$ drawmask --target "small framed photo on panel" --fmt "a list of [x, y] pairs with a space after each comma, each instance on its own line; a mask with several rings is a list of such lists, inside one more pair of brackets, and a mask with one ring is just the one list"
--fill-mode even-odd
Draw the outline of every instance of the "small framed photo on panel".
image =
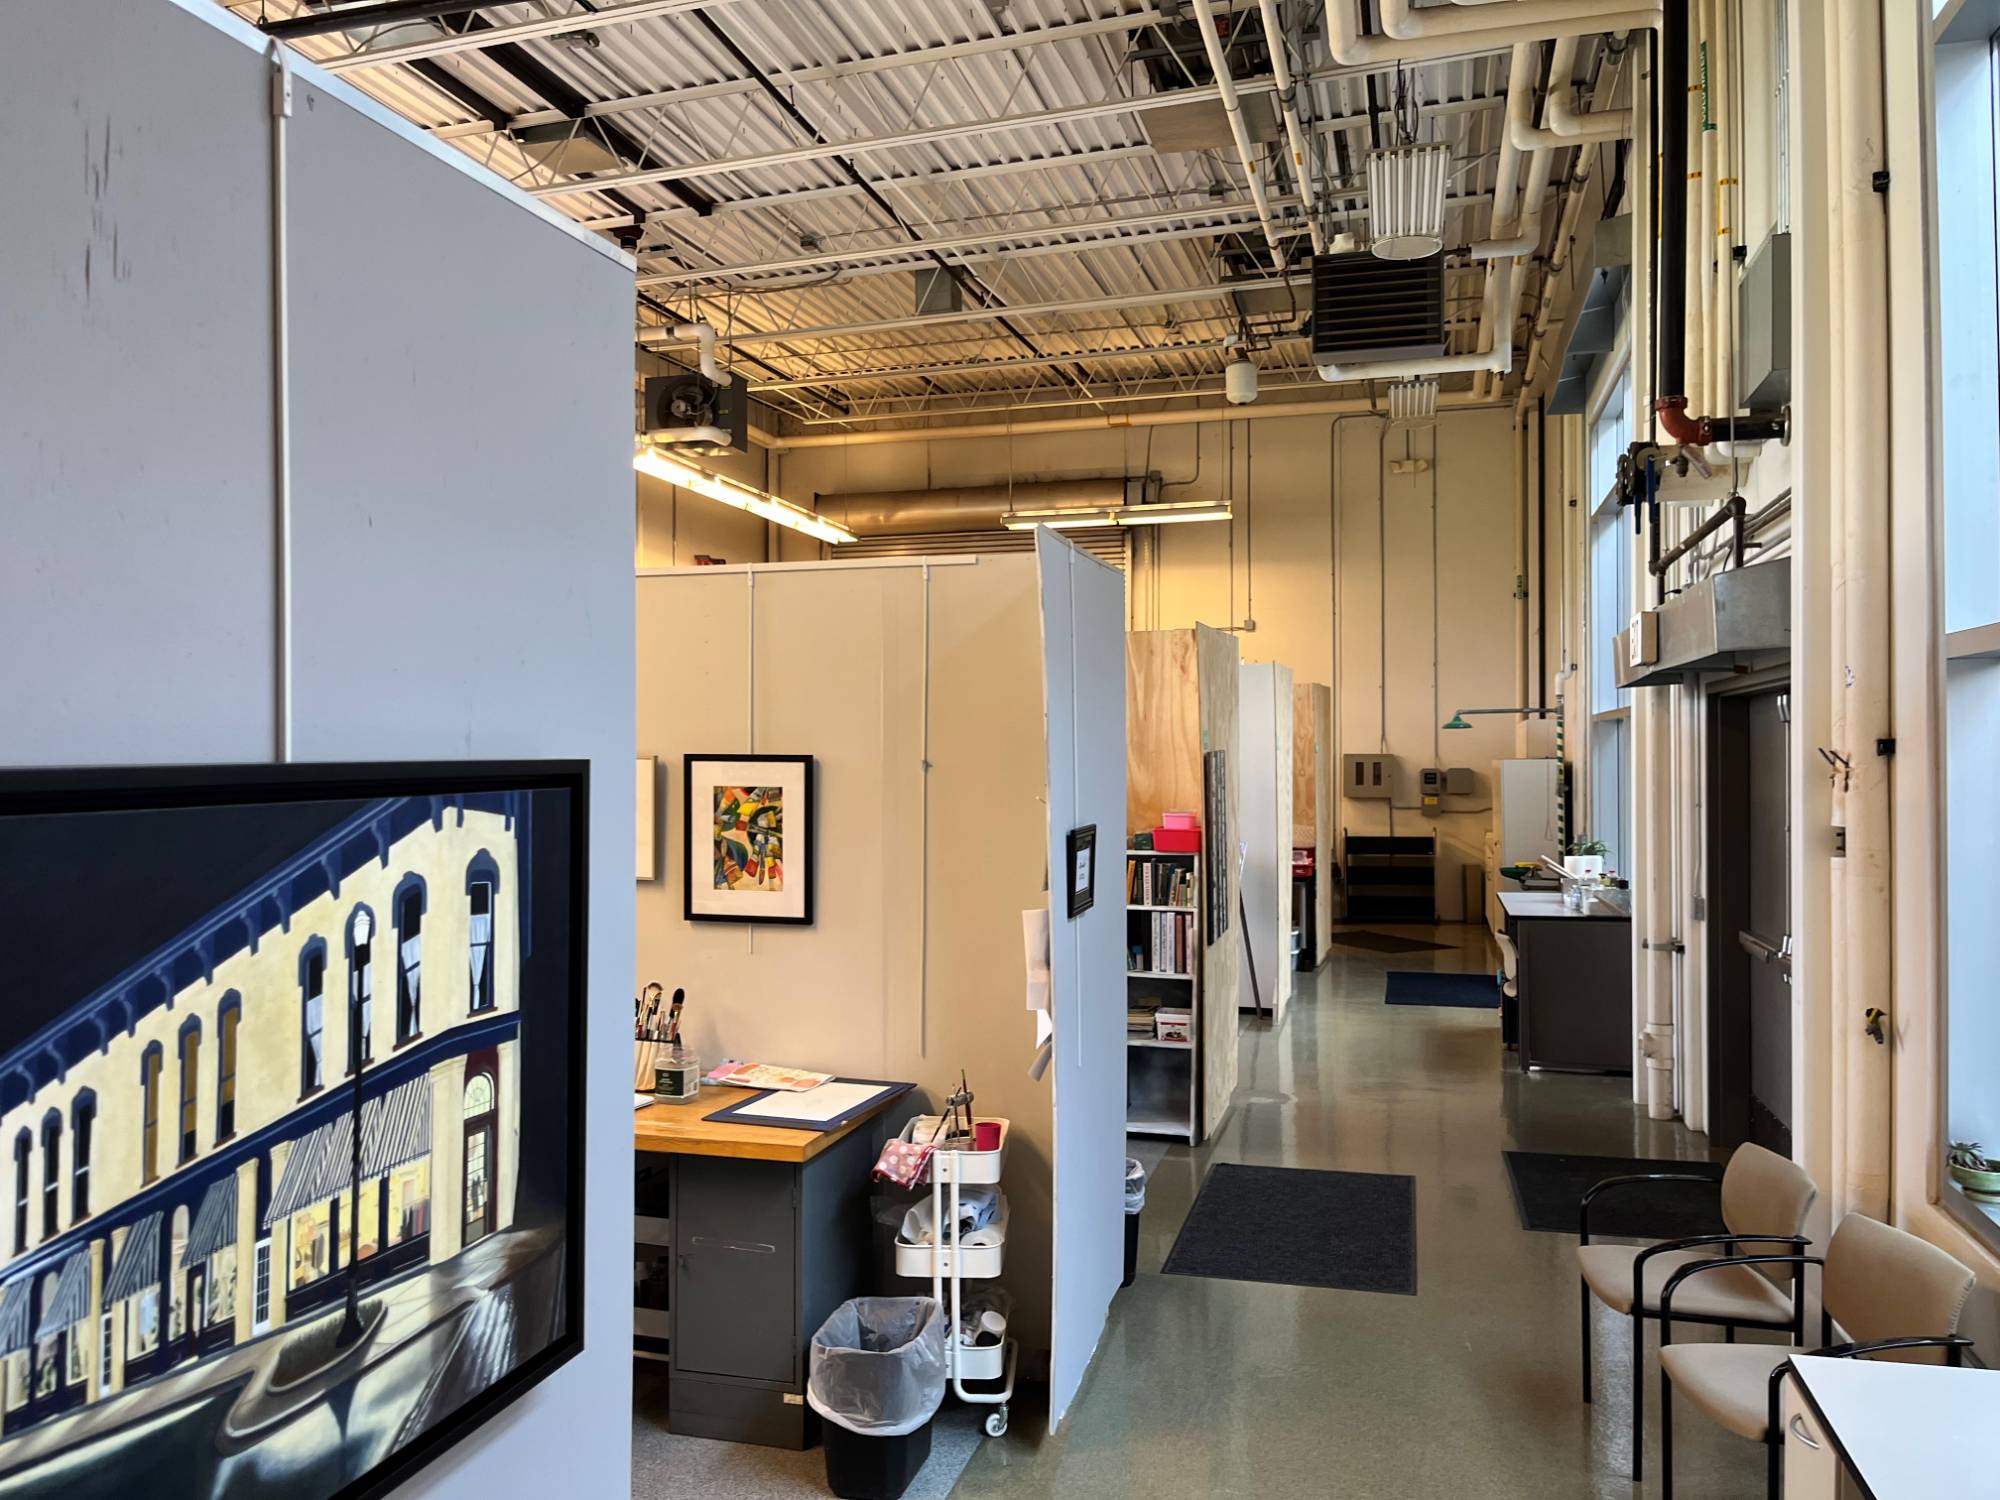
[[1079, 916], [1094, 904], [1096, 857], [1096, 825], [1087, 825], [1070, 830], [1066, 840], [1068, 892], [1068, 913], [1071, 918]]
[[690, 921], [810, 925], [814, 919], [815, 823], [813, 805], [814, 759], [799, 755], [688, 755], [684, 756], [684, 917]]

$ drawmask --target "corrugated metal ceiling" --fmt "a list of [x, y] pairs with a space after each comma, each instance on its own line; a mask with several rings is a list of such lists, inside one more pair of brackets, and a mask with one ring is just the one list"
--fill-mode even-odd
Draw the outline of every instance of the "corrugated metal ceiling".
[[[641, 218], [639, 328], [703, 318], [723, 332], [726, 356], [762, 388], [758, 399], [814, 425], [879, 413], [1101, 399], [1212, 386], [1231, 354], [1220, 346], [1249, 319], [1266, 389], [1316, 380], [1289, 298], [1172, 300], [1270, 264], [1234, 150], [1155, 151], [1141, 103], [1160, 93], [1135, 49], [1161, 50], [1160, 11], [1145, 0], [728, 0], [605, 26], [585, 19], [616, 4], [555, 0], [483, 7], [471, 25], [495, 28], [572, 13], [592, 29], [347, 71], [349, 80], [576, 219], [615, 234]], [[1281, 0], [1328, 229], [1362, 225], [1361, 160], [1392, 128], [1397, 73], [1334, 68], [1325, 49], [1321, 0]], [[1402, 76], [1424, 108], [1424, 135], [1452, 142], [1458, 165], [1447, 243], [1462, 245], [1487, 233], [1508, 59], [1500, 54], [1419, 65]], [[976, 243], [947, 252], [973, 298], [1001, 307], [1156, 296], [1156, 302], [919, 327], [886, 326], [915, 312], [917, 272], [935, 261], [913, 238]], [[549, 171], [513, 132], [540, 124], [606, 145], [622, 174], [684, 167], [693, 175], [606, 188]], [[460, 16], [379, 33], [338, 32], [299, 39], [298, 50], [320, 62], [466, 27]], [[1452, 278], [1453, 350], [1474, 349], [1481, 273], [1469, 266]], [[1249, 48], [1262, 45], [1255, 4], [1239, 0], [1239, 80], [1264, 77]], [[806, 160], [784, 159], [802, 148], [942, 130], [942, 138], [868, 148]], [[248, 20], [277, 21], [322, 9], [291, 0], [231, 5]], [[1299, 184], [1278, 177], [1282, 217], [1303, 229]], [[791, 339], [769, 335], [833, 325], [859, 330]], [[1585, 47], [1578, 76], [1592, 77], [1597, 50]]]

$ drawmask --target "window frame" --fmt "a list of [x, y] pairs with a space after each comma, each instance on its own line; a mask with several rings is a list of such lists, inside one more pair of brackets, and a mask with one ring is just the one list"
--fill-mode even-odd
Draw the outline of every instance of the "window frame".
[[227, 993], [218, 1005], [216, 1017], [216, 1053], [215, 1142], [220, 1144], [234, 1138], [237, 1072], [242, 1014], [241, 994], [233, 990]]
[[[1634, 768], [1631, 691], [1616, 687], [1615, 639], [1629, 623], [1632, 606], [1632, 564], [1629, 545], [1616, 548], [1612, 618], [1606, 619], [1599, 577], [1601, 536], [1622, 534], [1625, 519], [1617, 506], [1607, 503], [1609, 484], [1597, 489], [1597, 441], [1599, 428], [1616, 403], [1624, 406], [1618, 420], [1628, 445], [1633, 432], [1632, 393], [1635, 374], [1631, 349], [1630, 288], [1620, 295], [1613, 349], [1601, 362], [1584, 412], [1584, 441], [1587, 482], [1595, 491], [1589, 494], [1585, 546], [1587, 672], [1585, 676], [1584, 794], [1578, 799], [1577, 818], [1591, 838], [1605, 842], [1611, 852], [1611, 867], [1627, 874], [1632, 868], [1631, 788]], [[1601, 827], [1598, 753], [1600, 724], [1619, 723], [1617, 735], [1619, 779], [1617, 812], [1612, 829]], [[1600, 708], [1599, 667], [1608, 669], [1612, 702]]]
[[43, 1116], [39, 1136], [43, 1157], [42, 1190], [42, 1242], [53, 1239], [61, 1232], [60, 1213], [62, 1118], [61, 1110], [51, 1106]]
[[[390, 907], [396, 936], [394, 958], [396, 982], [396, 1046], [401, 1047], [422, 1038], [423, 958], [422, 952], [428, 905], [427, 884], [419, 874], [407, 873], [395, 888]], [[416, 945], [417, 956], [414, 964], [409, 961], [408, 946], [413, 939]]]
[[32, 1198], [32, 1158], [34, 1135], [32, 1128], [24, 1124], [18, 1131], [15, 1141], [15, 1169], [16, 1179], [14, 1248], [17, 1256], [30, 1248], [30, 1237]]
[[[345, 952], [347, 963], [346, 999], [347, 1057], [346, 1076], [350, 1077], [373, 1062], [373, 989], [375, 949], [381, 935], [381, 927], [372, 908], [364, 903], [356, 905], [348, 919], [345, 935]], [[360, 935], [364, 921], [367, 935]]]
[[189, 1016], [177, 1032], [176, 1165], [185, 1165], [195, 1159], [199, 1152], [199, 1079], [202, 1044], [202, 1025], [199, 1017]]
[[141, 1185], [150, 1185], [160, 1179], [158, 1152], [161, 1094], [164, 1065], [164, 1048], [157, 1040], [147, 1044], [141, 1055], [140, 1078], [141, 1094]]
[[84, 1088], [79, 1091], [71, 1103], [71, 1223], [78, 1223], [90, 1217], [90, 1192], [91, 1158], [94, 1141], [97, 1110], [97, 1097], [94, 1089]]
[[329, 950], [323, 938], [315, 936], [302, 946], [299, 959], [299, 1022], [300, 1100], [306, 1099], [320, 1092], [326, 1084], [325, 1031], [325, 984]]

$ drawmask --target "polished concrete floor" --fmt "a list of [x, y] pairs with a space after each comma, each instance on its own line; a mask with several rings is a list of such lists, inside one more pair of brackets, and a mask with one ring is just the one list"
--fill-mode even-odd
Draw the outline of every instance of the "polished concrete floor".
[[[1657, 1372], [1649, 1356], [1647, 1485], [1629, 1481], [1629, 1347], [1624, 1321], [1599, 1311], [1596, 1406], [1579, 1401], [1574, 1237], [1521, 1230], [1501, 1154], [1507, 1148], [1660, 1157], [1704, 1156], [1704, 1139], [1633, 1110], [1628, 1079], [1519, 1073], [1501, 1047], [1495, 1013], [1384, 1005], [1384, 966], [1481, 972], [1492, 962], [1477, 928], [1403, 930], [1452, 945], [1446, 951], [1388, 958], [1341, 948], [1315, 976], [1303, 976], [1283, 1023], [1245, 1025], [1237, 1105], [1221, 1134], [1200, 1148], [1172, 1147], [1149, 1185], [1138, 1281], [1118, 1296], [1085, 1388], [1057, 1436], [1035, 1436], [1046, 1423], [1021, 1410], [1009, 1437], [984, 1443], [953, 1493], [954, 1500], [1039, 1496], [1165, 1500], [1199, 1497], [1629, 1497], [1657, 1492]], [[1412, 1174], [1417, 1182], [1419, 1293], [1411, 1297], [1158, 1275], [1205, 1168], [1214, 1161]], [[1684, 1407], [1676, 1424], [1677, 1492], [1685, 1500], [1762, 1495], [1762, 1449], [1712, 1429]]]

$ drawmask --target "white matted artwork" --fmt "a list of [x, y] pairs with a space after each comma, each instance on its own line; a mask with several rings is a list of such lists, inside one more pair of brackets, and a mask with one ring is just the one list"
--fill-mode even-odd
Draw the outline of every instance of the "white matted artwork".
[[635, 809], [636, 813], [636, 878], [640, 881], [652, 881], [659, 877], [656, 829], [656, 816], [657, 757], [641, 756], [636, 759]]
[[684, 915], [687, 920], [808, 925], [813, 921], [814, 845], [812, 757], [795, 755], [691, 755], [684, 756]]

